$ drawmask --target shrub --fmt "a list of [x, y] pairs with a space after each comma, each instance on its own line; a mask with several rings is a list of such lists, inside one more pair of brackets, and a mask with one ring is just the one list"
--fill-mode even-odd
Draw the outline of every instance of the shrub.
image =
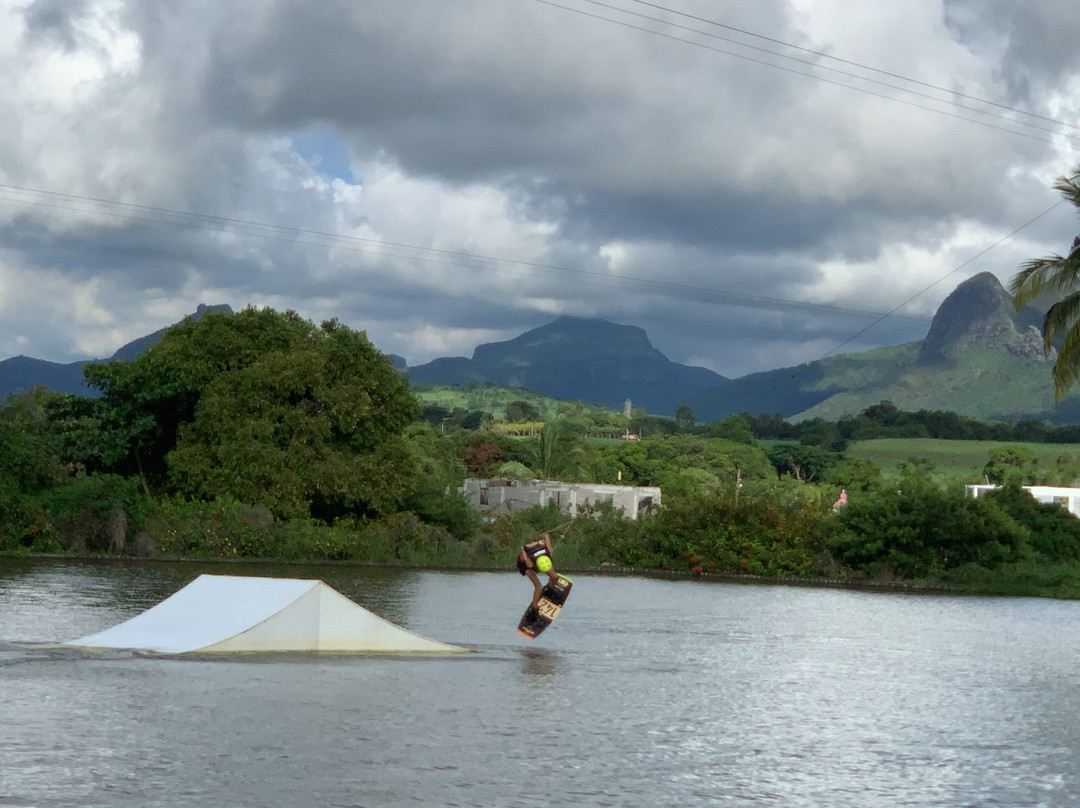
[[1015, 521], [1028, 529], [1027, 543], [1034, 552], [1043, 559], [1050, 562], [1067, 561], [1080, 561], [1080, 520], [1059, 505], [1039, 502], [1028, 492], [1014, 485], [991, 491], [986, 495], [988, 500], [996, 504]]
[[[141, 491], [137, 479], [107, 474], [73, 477], [68, 482], [45, 489], [35, 498], [39, 511], [44, 514], [50, 529], [47, 534], [41, 534], [46, 544], [53, 543], [59, 550], [71, 552], [124, 552], [128, 538], [141, 529], [151, 502]], [[39, 544], [36, 537], [32, 549], [48, 551], [49, 547]]]
[[894, 573], [900, 577], [916, 579], [937, 576], [947, 570], [973, 563], [989, 569], [1020, 557], [1027, 532], [994, 503], [964, 496], [962, 492], [946, 491], [925, 480], [908, 479], [901, 490], [882, 491], [854, 498], [838, 514], [842, 530], [827, 541], [828, 548], [839, 561], [855, 570], [875, 575]]

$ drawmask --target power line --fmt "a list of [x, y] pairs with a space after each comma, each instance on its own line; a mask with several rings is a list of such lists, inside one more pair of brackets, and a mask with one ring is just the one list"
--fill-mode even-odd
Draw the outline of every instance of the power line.
[[956, 267], [898, 305], [859, 331], [824, 354], [821, 359], [828, 357], [853, 341], [916, 299], [954, 274], [1007, 241], [1017, 234], [1061, 205], [1063, 201], [1060, 200], [981, 251], [970, 257]]
[[1080, 126], [1047, 116], [1017, 108], [906, 76], [840, 57], [824, 52], [760, 34], [713, 20], [697, 16], [643, 0], [629, 0], [632, 2], [734, 32], [757, 39], [770, 42], [819, 57], [906, 82], [998, 108], [1007, 111], [1027, 116], [1075, 130], [1080, 130]]
[[[124, 202], [0, 183], [0, 194], [7, 194], [7, 201], [136, 221], [224, 233], [233, 233], [265, 239], [340, 249], [378, 255], [403, 257], [410, 260], [495, 271], [509, 271], [527, 275], [539, 272], [577, 276], [579, 282], [650, 289], [671, 296], [677, 291], [692, 299], [745, 308], [807, 311], [827, 315], [875, 317], [879, 312], [744, 293], [728, 290], [627, 275], [615, 275], [594, 270], [491, 256], [302, 228]], [[904, 319], [926, 323], [928, 318], [909, 315], [894, 315]]]
[[[1069, 129], [1080, 130], [1080, 126], [926, 82], [743, 29], [643, 0], [629, 0], [638, 4], [843, 64], [1016, 114], [1047, 122]], [[758, 64], [958, 119], [1054, 145], [1055, 141], [949, 112], [789, 68], [665, 33], [546, 0], [534, 0], [539, 3], [631, 29], [731, 56]], [[701, 35], [852, 78], [979, 114], [986, 115], [1076, 141], [1074, 136], [1041, 126], [924, 93], [839, 70], [781, 53], [632, 11], [601, 0], [581, 0], [591, 5], [605, 8], [662, 25]], [[822, 360], [847, 345], [889, 317], [897, 317], [900, 310], [963, 268], [1002, 244], [1059, 206], [1059, 201], [951, 270], [946, 274], [878, 318], [824, 354]]]
[[[733, 51], [580, 9], [549, 0], [534, 0], [534, 2], [626, 28], [768, 67], [822, 83], [844, 88], [889, 101], [1056, 146], [1055, 141], [1045, 137], [955, 113], [856, 85], [795, 69]], [[1055, 135], [1077, 142], [1080, 138], [1023, 121], [1017, 121], [989, 110], [981, 110], [947, 99], [940, 98], [829, 67], [713, 34], [633, 12], [594, 0], [582, 0], [588, 3], [613, 9], [622, 13], [691, 32], [808, 66], [816, 70], [822, 70], [926, 99], [931, 101]]]

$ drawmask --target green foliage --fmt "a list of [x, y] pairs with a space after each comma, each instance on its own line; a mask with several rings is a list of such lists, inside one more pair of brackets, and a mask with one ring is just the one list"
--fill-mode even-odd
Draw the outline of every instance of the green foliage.
[[594, 463], [594, 480], [609, 483], [619, 481], [630, 484], [662, 486], [666, 501], [703, 492], [734, 489], [736, 474], [740, 471], [743, 479], [765, 479], [775, 476], [765, 454], [757, 447], [722, 439], [691, 436], [655, 437], [635, 442], [623, 442], [603, 447], [597, 453]]
[[1060, 505], [1039, 502], [1027, 491], [1017, 485], [1006, 485], [1002, 488], [988, 492], [981, 498], [996, 504], [1018, 524], [1027, 529], [1026, 543], [1040, 561], [1053, 563], [1071, 561], [1080, 561], [1080, 520]]
[[678, 407], [675, 413], [675, 422], [678, 432], [683, 433], [690, 433], [694, 428], [696, 421], [695, 415], [693, 410], [689, 405], [683, 404]]
[[89, 385], [100, 391], [100, 427], [105, 451], [103, 459], [107, 469], [125, 474], [137, 474], [153, 485], [163, 484], [167, 477], [166, 456], [175, 447], [180, 426], [193, 421], [204, 389], [219, 375], [242, 371], [270, 352], [286, 352], [311, 332], [311, 325], [292, 312], [280, 314], [269, 309], [257, 310], [250, 308], [235, 315], [211, 311], [197, 321], [190, 318], [166, 332], [160, 342], [143, 352], [135, 362], [119, 361], [87, 365], [83, 371]]
[[[925, 439], [880, 439], [854, 443], [845, 451], [845, 458], [853, 460], [867, 460], [879, 466], [884, 472], [894, 475], [900, 464], [914, 457], [922, 457], [932, 462], [935, 468], [934, 477], [937, 481], [953, 480], [971, 483], [982, 481], [984, 469], [992, 451], [1001, 447], [999, 443], [984, 441]], [[1068, 485], [1076, 478], [1074, 460], [1080, 451], [1080, 445], [1070, 444], [1012, 444], [1032, 451], [1038, 460], [1038, 467], [1044, 471], [1049, 479]]]
[[828, 470], [825, 478], [826, 482], [832, 485], [853, 491], [868, 491], [878, 489], [883, 483], [883, 476], [881, 468], [875, 463], [866, 459], [844, 459]]
[[140, 489], [137, 479], [99, 473], [91, 476], [80, 476], [42, 491], [34, 500], [37, 512], [43, 520], [29, 526], [33, 537], [31, 549], [46, 552], [96, 553], [103, 552], [123, 553], [128, 541], [142, 528], [150, 503]]
[[1020, 561], [990, 570], [976, 564], [966, 565], [950, 572], [945, 577], [946, 581], [971, 594], [1010, 596], [1044, 597], [1080, 599], [1080, 562], [1049, 563], [1034, 561]]
[[657, 516], [641, 521], [637, 532], [617, 544], [617, 562], [630, 566], [646, 566], [695, 572], [802, 576], [818, 574], [823, 544], [833, 517], [825, 506], [813, 503], [790, 504], [780, 489], [763, 486], [758, 492], [741, 497], [737, 503], [731, 495], [700, 496], [667, 506]]
[[840, 463], [841, 455], [815, 445], [783, 443], [769, 445], [766, 451], [769, 460], [778, 475], [790, 475], [796, 479], [809, 482], [825, 480], [831, 469]]
[[[1047, 294], [1059, 299], [1047, 310], [1043, 327], [1044, 349], [1048, 354], [1054, 345], [1058, 345], [1058, 353], [1053, 366], [1055, 401], [1060, 401], [1080, 377], [1080, 291], [1077, 291], [1080, 277], [1080, 252], [1075, 241], [1072, 248], [1065, 256], [1055, 255], [1026, 262], [1012, 280], [1010, 287], [1016, 307], [1020, 308]], [[1080, 209], [1080, 167], [1076, 167], [1069, 176], [1058, 177], [1054, 186], [1075, 208]]]
[[852, 569], [872, 576], [917, 579], [939, 576], [946, 571], [970, 563], [990, 568], [1019, 559], [1027, 532], [994, 503], [964, 496], [962, 492], [943, 489], [925, 477], [909, 469], [899, 489], [887, 488], [852, 498], [838, 513], [841, 529], [828, 540], [827, 546], [838, 561]]
[[838, 424], [826, 421], [820, 418], [815, 418], [801, 422], [797, 429], [798, 438], [800, 443], [807, 446], [816, 447], [831, 452], [841, 452], [847, 447], [847, 441]]
[[176, 496], [160, 500], [146, 523], [162, 555], [189, 558], [272, 558], [287, 561], [347, 561], [357, 563], [427, 564], [452, 563], [460, 558], [445, 530], [424, 523], [413, 514], [391, 514], [378, 520], [356, 522], [343, 519], [332, 525], [309, 519], [278, 520], [266, 508], [249, 506], [226, 497], [210, 502], [188, 502]]
[[985, 478], [991, 483], [997, 485], [1033, 485], [1039, 481], [1038, 459], [1032, 450], [1023, 446], [1008, 446], [994, 449], [982, 471]]
[[520, 463], [533, 471], [542, 479], [584, 481], [592, 480], [591, 461], [591, 452], [584, 438], [582, 427], [564, 419], [545, 423], [536, 439], [506, 443], [506, 460]]
[[429, 428], [413, 427], [408, 436], [419, 460], [419, 473], [415, 488], [403, 503], [404, 509], [416, 514], [425, 522], [443, 527], [455, 538], [461, 540], [469, 538], [478, 530], [480, 523], [479, 517], [460, 492], [466, 468], [455, 452], [455, 446], [449, 441], [442, 439]]
[[48, 414], [48, 403], [55, 395], [39, 387], [29, 392], [8, 397], [0, 407], [0, 491], [33, 493], [63, 480], [66, 474], [61, 462], [59, 449]]
[[721, 421], [715, 422], [710, 425], [708, 431], [708, 436], [712, 438], [718, 438], [738, 443], [744, 443], [750, 445], [754, 444], [755, 438], [749, 417], [745, 413], [729, 415]]
[[526, 422], [540, 420], [540, 410], [530, 402], [519, 399], [511, 402], [506, 406], [505, 415], [508, 422]]
[[[597, 405], [586, 405], [579, 402], [564, 402], [521, 387], [500, 387], [484, 381], [452, 386], [433, 384], [416, 385], [414, 391], [427, 407], [438, 407], [448, 415], [460, 411], [463, 417], [472, 412], [486, 413], [498, 421], [522, 422], [531, 421], [548, 421], [566, 417], [585, 416], [595, 423], [606, 424], [614, 417], [622, 418], [608, 408]], [[433, 420], [437, 411], [432, 408], [428, 421], [438, 429], [442, 421]], [[461, 425], [447, 421], [448, 428]]]
[[[328, 521], [345, 514], [380, 513], [394, 509], [412, 489], [416, 463], [401, 434], [420, 408], [388, 358], [373, 348], [364, 335], [331, 321], [317, 328], [293, 313], [248, 309], [236, 315], [211, 313], [170, 331], [134, 363], [111, 363], [98, 374], [110, 409], [105, 420], [127, 433], [129, 453], [156, 480], [161, 459], [166, 461], [172, 488], [187, 496], [209, 500], [221, 495], [266, 506], [278, 515], [299, 518], [315, 515]], [[132, 379], [141, 380], [143, 388], [132, 390]]]

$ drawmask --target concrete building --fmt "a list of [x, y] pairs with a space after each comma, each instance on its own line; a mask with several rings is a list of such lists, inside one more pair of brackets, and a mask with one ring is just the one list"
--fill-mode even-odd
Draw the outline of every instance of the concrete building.
[[[1061, 505], [1075, 516], [1080, 516], [1080, 488], [1044, 486], [1023, 486], [1038, 502]], [[979, 484], [979, 485], [966, 485], [966, 492], [968, 496], [976, 497], [999, 487], [994, 485]]]
[[561, 511], [572, 516], [578, 515], [580, 509], [609, 502], [615, 509], [621, 509], [626, 518], [635, 519], [641, 514], [661, 505], [661, 491], [660, 487], [574, 483], [539, 480], [486, 479], [466, 478], [461, 491], [474, 509], [481, 513], [492, 512], [506, 514], [522, 509], [555, 503]]

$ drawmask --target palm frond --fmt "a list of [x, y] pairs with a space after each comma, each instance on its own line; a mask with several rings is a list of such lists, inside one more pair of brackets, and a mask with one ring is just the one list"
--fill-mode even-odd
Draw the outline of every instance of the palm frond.
[[[1048, 354], [1058, 337], [1065, 335], [1052, 371], [1055, 388], [1055, 401], [1060, 401], [1080, 377], [1080, 237], [1076, 237], [1067, 256], [1054, 255], [1025, 262], [1010, 281], [1009, 289], [1018, 310], [1042, 295], [1052, 295], [1063, 298], [1052, 305], [1046, 313], [1043, 328], [1044, 351]], [[1076, 166], [1069, 175], [1058, 177], [1053, 187], [1069, 202], [1080, 210], [1080, 166]]]
[[1068, 201], [1080, 208], [1080, 166], [1074, 168], [1072, 174], [1067, 176], [1058, 177], [1053, 186], [1056, 191], [1060, 192]]
[[1054, 365], [1052, 373], [1055, 386], [1055, 402], [1059, 402], [1080, 377], [1080, 323], [1075, 323], [1067, 333]]
[[1044, 258], [1030, 260], [1021, 265], [1020, 269], [1010, 282], [1010, 292], [1014, 298], [1014, 305], [1019, 309], [1043, 294], [1059, 294], [1073, 291], [1080, 287], [1080, 253], [1075, 253], [1069, 257], [1054, 255]]
[[1080, 322], [1080, 292], [1073, 292], [1050, 307], [1046, 314], [1042, 331], [1044, 340], [1044, 352], [1048, 354], [1054, 342], [1063, 334]]

